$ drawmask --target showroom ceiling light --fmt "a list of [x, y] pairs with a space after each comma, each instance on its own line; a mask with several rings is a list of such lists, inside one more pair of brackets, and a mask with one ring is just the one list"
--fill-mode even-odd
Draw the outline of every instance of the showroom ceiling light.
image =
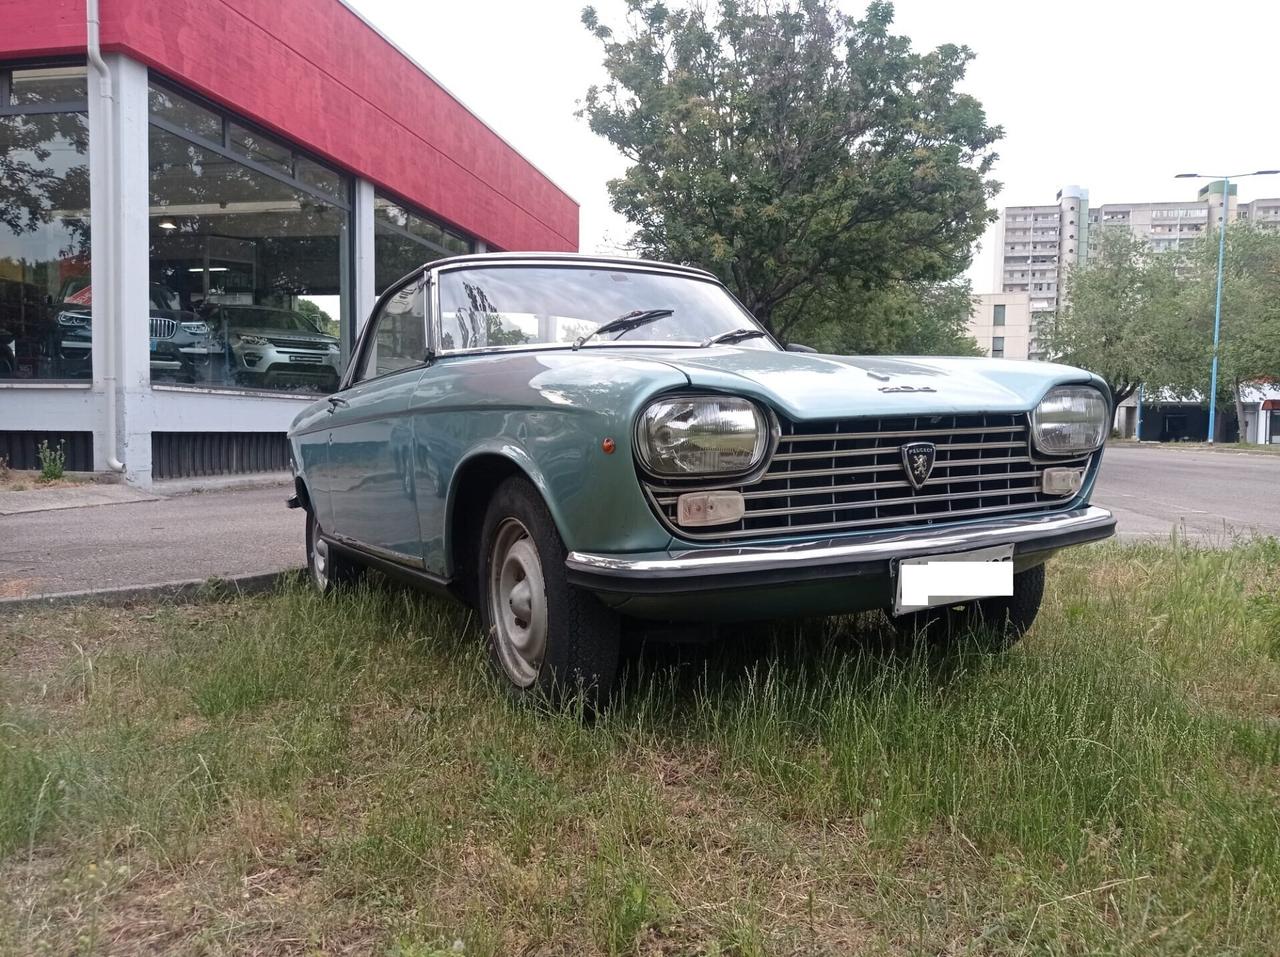
[[195, 267], [190, 267], [188, 271], [193, 273], [208, 272], [224, 272], [228, 271], [228, 267], [218, 266], [210, 266], [206, 267], [200, 266]]
[[178, 228], [176, 224], [170, 220], [163, 220], [157, 224], [158, 228], [165, 230], [175, 230]]

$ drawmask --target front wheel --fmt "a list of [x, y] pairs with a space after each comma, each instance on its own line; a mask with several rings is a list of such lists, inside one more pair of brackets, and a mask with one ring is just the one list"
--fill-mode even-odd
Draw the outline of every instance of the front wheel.
[[563, 703], [578, 694], [589, 708], [601, 703], [611, 689], [617, 672], [621, 639], [620, 618], [593, 595], [568, 585], [565, 569], [566, 550], [548, 510], [535, 488], [522, 477], [503, 481], [490, 502], [482, 529], [477, 593], [492, 666], [518, 698], [540, 697]]
[[1041, 564], [1014, 575], [1013, 596], [978, 599], [960, 605], [926, 609], [897, 616], [890, 614], [890, 620], [899, 636], [908, 639], [923, 638], [932, 644], [951, 645], [968, 636], [983, 650], [998, 652], [1006, 650], [1019, 640], [1034, 623], [1042, 602], [1045, 577], [1045, 565]]
[[350, 584], [358, 579], [362, 570], [359, 566], [342, 556], [335, 553], [321, 533], [319, 523], [313, 511], [307, 510], [306, 545], [308, 576], [315, 589], [322, 594], [327, 594], [342, 586]]

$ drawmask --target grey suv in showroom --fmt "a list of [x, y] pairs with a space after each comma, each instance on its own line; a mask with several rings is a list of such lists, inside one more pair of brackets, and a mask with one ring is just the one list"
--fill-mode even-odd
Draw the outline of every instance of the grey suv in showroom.
[[299, 387], [329, 392], [336, 389], [341, 371], [341, 358], [338, 338], [320, 330], [310, 318], [293, 310], [264, 306], [214, 304], [202, 314], [210, 327], [223, 336], [229, 350], [229, 359], [234, 380], [243, 385], [272, 388]]

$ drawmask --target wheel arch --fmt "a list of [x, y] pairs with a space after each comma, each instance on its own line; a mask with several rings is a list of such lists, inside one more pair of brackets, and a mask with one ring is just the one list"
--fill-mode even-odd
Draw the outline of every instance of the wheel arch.
[[314, 510], [310, 493], [305, 480], [301, 475], [295, 475], [294, 480], [295, 493], [301, 506], [307, 514], [313, 514]]
[[475, 451], [459, 463], [453, 474], [447, 498], [444, 547], [447, 577], [454, 581], [455, 586], [468, 601], [474, 603], [474, 576], [467, 573], [479, 560], [479, 532], [487, 507], [498, 487], [510, 477], [521, 477], [532, 485], [545, 502], [562, 537], [563, 529], [544, 478], [524, 451], [508, 444], [501, 449], [485, 448]]

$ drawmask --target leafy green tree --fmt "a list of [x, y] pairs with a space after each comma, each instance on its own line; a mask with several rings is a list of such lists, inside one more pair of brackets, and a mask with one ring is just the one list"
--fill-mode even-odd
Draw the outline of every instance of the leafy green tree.
[[[828, 354], [984, 355], [967, 328], [973, 308], [972, 287], [966, 279], [939, 283], [895, 284], [872, 292], [858, 288], [837, 288], [837, 294], [830, 298], [819, 295], [810, 300], [805, 316], [794, 327], [794, 337]], [[850, 321], [850, 312], [857, 318]]]
[[829, 322], [852, 327], [842, 341], [865, 343], [876, 340], [875, 320], [857, 310], [875, 300], [887, 311], [897, 297], [916, 295], [959, 274], [970, 261], [970, 249], [995, 216], [988, 204], [998, 185], [988, 178], [1000, 129], [988, 124], [980, 103], [956, 90], [973, 55], [969, 49], [949, 44], [924, 53], [891, 32], [893, 6], [873, 1], [861, 19], [841, 13], [833, 0], [720, 0], [711, 7], [673, 7], [659, 0], [626, 0], [627, 32], [618, 38], [590, 6], [581, 19], [602, 44], [609, 82], [589, 88], [580, 113], [632, 163], [623, 176], [609, 183], [613, 207], [635, 225], [634, 248], [656, 258], [696, 263], [721, 276], [762, 324], [782, 338], [820, 314]]
[[1038, 336], [1051, 358], [1091, 370], [1106, 379], [1118, 404], [1144, 384], [1151, 388], [1172, 387], [1179, 392], [1202, 353], [1190, 325], [1183, 320], [1176, 307], [1180, 286], [1177, 256], [1159, 253], [1125, 227], [1103, 227], [1096, 251], [1068, 276], [1067, 307]]
[[[1280, 380], [1280, 232], [1239, 222], [1229, 225], [1226, 240], [1219, 360], [1219, 403], [1234, 401], [1238, 422], [1243, 422], [1243, 392], [1251, 382]], [[1206, 394], [1211, 359], [1218, 259], [1218, 235], [1206, 235], [1187, 250], [1180, 267], [1181, 286], [1176, 306], [1177, 322], [1186, 328], [1198, 348], [1191, 350], [1194, 360], [1171, 385], [1182, 394]]]
[[293, 303], [293, 310], [306, 317], [321, 331], [337, 337], [340, 330], [339, 323], [313, 301], [299, 298]]

